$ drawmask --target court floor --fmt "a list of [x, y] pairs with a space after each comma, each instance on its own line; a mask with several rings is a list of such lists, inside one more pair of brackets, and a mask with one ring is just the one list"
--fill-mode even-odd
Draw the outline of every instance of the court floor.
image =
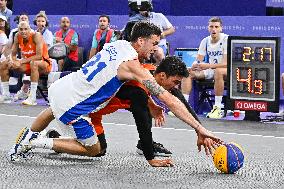
[[[144, 188], [250, 188], [284, 188], [284, 124], [268, 124], [245, 121], [211, 120], [202, 117], [203, 125], [227, 142], [233, 141], [241, 145], [245, 152], [245, 160], [244, 167], [235, 174], [228, 175], [219, 173], [213, 165], [212, 158], [206, 156], [204, 152], [198, 153], [196, 145], [196, 135], [194, 131], [176, 118], [167, 116], [166, 126], [162, 128], [152, 128], [154, 140], [161, 143], [173, 152], [174, 167], [164, 168], [152, 168], [143, 157], [136, 154], [136, 145], [138, 137], [134, 121], [130, 113], [122, 111], [104, 117], [104, 123], [108, 145], [107, 155], [99, 158], [91, 158], [61, 154], [57, 154], [50, 150], [33, 150], [35, 156], [29, 160], [14, 163], [10, 163], [5, 156], [12, 145], [18, 132], [22, 127], [30, 125], [38, 113], [48, 106], [24, 107], [16, 104], [6, 105], [1, 104], [0, 110], [0, 188]], [[56, 126], [53, 121], [50, 127]]]

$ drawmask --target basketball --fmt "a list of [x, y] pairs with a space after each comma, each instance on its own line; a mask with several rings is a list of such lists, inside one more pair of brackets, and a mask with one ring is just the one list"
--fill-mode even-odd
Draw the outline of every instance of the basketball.
[[215, 167], [223, 173], [226, 173], [231, 174], [236, 172], [242, 167], [244, 162], [244, 158], [243, 149], [238, 144], [234, 143], [226, 143], [226, 144], [219, 146], [215, 151], [213, 155], [213, 159]]

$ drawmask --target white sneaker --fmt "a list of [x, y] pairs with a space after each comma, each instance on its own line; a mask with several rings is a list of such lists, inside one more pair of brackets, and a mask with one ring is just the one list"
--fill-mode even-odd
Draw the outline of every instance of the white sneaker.
[[[31, 131], [26, 127], [22, 129], [21, 130], [17, 136], [15, 144], [13, 146], [8, 153], [8, 159], [11, 161], [18, 161], [22, 159], [27, 159], [32, 157], [33, 153], [29, 152], [32, 148], [30, 141], [35, 139], [38, 137], [38, 133], [28, 134]], [[25, 137], [29, 137], [28, 140], [27, 144], [26, 142], [25, 144], [24, 141], [27, 141], [26, 139], [28, 139]]]
[[29, 94], [29, 92], [25, 93], [27, 92], [24, 92], [21, 88], [14, 96], [14, 101], [20, 100], [24, 100], [28, 98]]
[[223, 116], [222, 112], [220, 107], [214, 105], [212, 110], [210, 110], [212, 111], [208, 113], [206, 117], [209, 118], [217, 119], [221, 119]]
[[22, 101], [22, 104], [25, 105], [31, 105], [29, 106], [37, 105], [36, 99], [33, 99], [30, 95], [26, 100]]
[[11, 103], [13, 99], [12, 99], [11, 95], [0, 95], [0, 103]]

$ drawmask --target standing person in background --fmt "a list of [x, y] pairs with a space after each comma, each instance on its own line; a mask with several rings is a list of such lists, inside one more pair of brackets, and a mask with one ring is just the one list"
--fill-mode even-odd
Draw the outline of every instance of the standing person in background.
[[94, 33], [92, 43], [92, 47], [90, 51], [89, 58], [90, 59], [102, 49], [105, 43], [108, 43], [116, 41], [117, 39], [115, 35], [114, 30], [109, 27], [110, 23], [110, 19], [108, 15], [100, 15], [99, 18], [99, 29], [97, 29]]
[[10, 25], [10, 19], [13, 13], [8, 7], [7, 9], [7, 0], [0, 0], [0, 15], [5, 16], [7, 19], [7, 21]]
[[163, 59], [164, 59], [167, 52], [168, 51], [167, 46], [166, 36], [168, 36], [174, 33], [175, 32], [175, 28], [173, 26], [165, 16], [161, 13], [152, 12], [153, 8], [152, 1], [150, 0], [143, 1], [140, 8], [136, 7], [138, 3], [137, 0], [129, 0], [129, 7], [131, 8], [131, 12], [129, 20], [129, 22], [134, 22], [142, 20], [152, 23], [160, 28], [162, 32], [161, 37], [158, 47], [155, 51], [153, 55], [153, 57], [157, 65]]
[[70, 52], [67, 57], [63, 59], [58, 61], [59, 71], [73, 71], [72, 68], [76, 66], [78, 63], [78, 35], [76, 31], [70, 28], [70, 19], [67, 17], [62, 17], [60, 23], [60, 27], [61, 29], [54, 34], [54, 43], [60, 43], [64, 42], [68, 47], [70, 50]]
[[[187, 100], [192, 89], [192, 80], [195, 79], [199, 80], [210, 79], [214, 79], [215, 104], [212, 110], [207, 115], [207, 117], [212, 118], [218, 119], [222, 118], [221, 105], [224, 89], [224, 80], [226, 79], [227, 71], [227, 43], [228, 35], [222, 33], [222, 20], [218, 17], [213, 17], [209, 19], [208, 26], [208, 30], [210, 35], [202, 40], [200, 44], [196, 62], [192, 66], [190, 70], [190, 77], [183, 79], [181, 87], [184, 95]], [[209, 63], [204, 62], [205, 59], [209, 61]]]

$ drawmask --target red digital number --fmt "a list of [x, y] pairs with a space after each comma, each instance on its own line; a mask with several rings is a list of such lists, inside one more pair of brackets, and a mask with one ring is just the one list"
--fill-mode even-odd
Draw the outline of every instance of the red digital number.
[[[263, 81], [258, 79], [253, 81], [253, 80], [252, 79], [252, 68], [246, 68], [247, 72], [247, 78], [241, 78], [240, 75], [240, 69], [238, 68], [236, 68], [236, 73], [237, 81], [243, 83], [245, 83], [247, 86], [247, 91], [250, 93], [259, 94], [260, 96], [263, 92]], [[253, 86], [252, 87], [252, 82], [253, 82]]]

